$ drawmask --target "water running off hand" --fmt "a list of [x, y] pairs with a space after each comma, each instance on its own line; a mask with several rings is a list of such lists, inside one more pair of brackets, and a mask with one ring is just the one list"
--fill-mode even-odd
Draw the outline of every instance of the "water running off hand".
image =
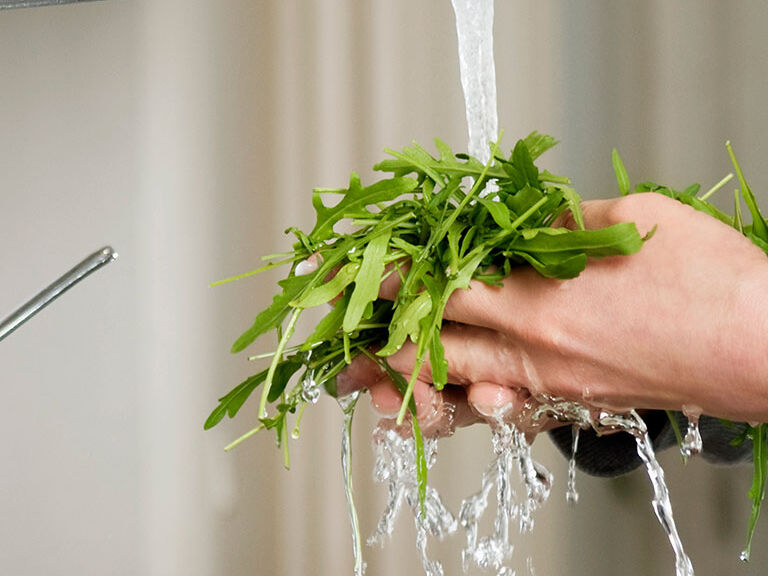
[[652, 506], [655, 514], [667, 536], [675, 555], [676, 576], [695, 576], [691, 561], [685, 552], [674, 521], [671, 504], [663, 470], [656, 458], [652, 443], [645, 424], [635, 411], [631, 411], [627, 414], [615, 414], [604, 411], [595, 411], [578, 403], [550, 398], [545, 398], [537, 401], [531, 400], [525, 416], [530, 425], [539, 426], [549, 419], [581, 426], [593, 428], [598, 434], [614, 432], [626, 432], [632, 434], [636, 441], [637, 453], [644, 465], [653, 490]]
[[683, 405], [682, 410], [683, 414], [688, 418], [688, 427], [680, 445], [680, 450], [684, 461], [687, 461], [687, 459], [700, 453], [702, 449], [703, 445], [702, 439], [699, 428], [699, 422], [702, 410], [695, 406]]
[[[416, 543], [426, 576], [443, 576], [443, 567], [439, 562], [430, 560], [427, 554], [427, 546], [428, 534], [440, 539], [456, 531], [458, 525], [455, 517], [443, 503], [437, 491], [431, 487], [427, 487], [423, 516], [420, 507], [415, 443], [412, 437], [404, 437], [395, 429], [390, 429], [380, 426], [373, 433], [373, 444], [376, 460], [374, 470], [374, 480], [388, 485], [388, 497], [387, 504], [375, 531], [368, 541], [368, 545], [377, 544], [382, 545], [393, 532], [395, 520], [404, 502], [408, 505], [413, 515], [417, 533]], [[424, 438], [424, 450], [428, 468], [432, 467], [435, 461], [437, 449], [437, 439]]]
[[[497, 576], [506, 576], [514, 574], [506, 565], [512, 556], [513, 548], [509, 535], [509, 524], [511, 520], [518, 519], [520, 534], [532, 532], [534, 522], [533, 514], [548, 498], [552, 483], [552, 475], [531, 457], [531, 448], [522, 432], [515, 425], [499, 420], [493, 427], [492, 443], [496, 456], [482, 477], [481, 490], [463, 501], [459, 515], [461, 524], [466, 534], [466, 545], [462, 552], [462, 562], [465, 572], [473, 565], [483, 568], [496, 570]], [[496, 486], [497, 512], [492, 535], [479, 538], [479, 522], [487, 507], [491, 489]], [[511, 486], [511, 482], [515, 468], [523, 485], [525, 496], [520, 500]], [[528, 558], [529, 572], [532, 572], [532, 560]]]
[[339, 398], [338, 402], [344, 413], [344, 419], [342, 431], [341, 460], [348, 514], [352, 529], [354, 568], [354, 576], [363, 576], [366, 567], [363, 561], [359, 522], [353, 495], [351, 442], [352, 424], [355, 408], [360, 392], [357, 391], [349, 395]]
[[569, 504], [574, 505], [578, 502], [579, 496], [576, 486], [575, 480], [576, 472], [576, 455], [578, 448], [578, 443], [581, 428], [576, 424], [572, 424], [572, 448], [568, 466], [568, 480], [566, 494], [566, 499]]

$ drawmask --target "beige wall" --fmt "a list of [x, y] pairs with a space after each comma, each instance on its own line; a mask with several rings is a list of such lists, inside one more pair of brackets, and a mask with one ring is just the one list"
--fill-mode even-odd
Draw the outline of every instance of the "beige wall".
[[[0, 344], [0, 385], [4, 409], [0, 427], [0, 572], [11, 574], [136, 574], [160, 576], [351, 574], [351, 556], [338, 461], [340, 414], [327, 398], [307, 415], [290, 473], [283, 471], [272, 438], [264, 434], [226, 455], [220, 448], [253, 424], [246, 417], [203, 434], [201, 423], [219, 396], [256, 368], [241, 356], [229, 356], [228, 345], [272, 295], [274, 275], [209, 290], [209, 281], [255, 267], [259, 255], [285, 248], [284, 227], [313, 224], [308, 195], [312, 186], [342, 186], [353, 169], [368, 178], [383, 149], [439, 136], [460, 149], [466, 139], [452, 15], [448, 0], [396, 1], [112, 0], [73, 6], [0, 12], [0, 317], [86, 254], [109, 242], [122, 256]], [[614, 194], [609, 149], [619, 147], [633, 179], [653, 178], [678, 186], [713, 183], [730, 169], [722, 144], [730, 137], [762, 201], [768, 203], [768, 171], [761, 159], [768, 146], [768, 36], [768, 7], [760, 2], [555, 2], [498, 0], [496, 24], [496, 53], [500, 118], [508, 143], [534, 129], [552, 133], [564, 142], [549, 158], [550, 169], [571, 174], [586, 196]], [[531, 540], [519, 545], [534, 554], [537, 575], [572, 574], [641, 576], [673, 572], [671, 553], [650, 510], [647, 482], [640, 473], [614, 482], [578, 477], [582, 498], [574, 511], [564, 506], [565, 463], [542, 438], [534, 452], [556, 473], [556, 486]], [[747, 516], [748, 469], [721, 470], [695, 462], [684, 468], [671, 452], [665, 456], [678, 523], [699, 575], [764, 574], [768, 559], [764, 518], [750, 567], [737, 564]], [[490, 458], [486, 431], [477, 428], [445, 442], [433, 479], [453, 506], [479, 485], [479, 475]], [[363, 409], [356, 423], [356, 482], [365, 532], [369, 534], [383, 505], [383, 490], [371, 482], [367, 433], [375, 419]], [[369, 574], [418, 574], [410, 520], [404, 519], [392, 547], [368, 551]], [[458, 538], [436, 547], [450, 574], [458, 574]]]

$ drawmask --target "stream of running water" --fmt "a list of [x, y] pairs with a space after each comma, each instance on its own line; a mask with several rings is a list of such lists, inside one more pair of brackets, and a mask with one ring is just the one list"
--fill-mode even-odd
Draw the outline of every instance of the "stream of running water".
[[489, 143], [498, 139], [498, 125], [495, 70], [493, 44], [494, 0], [452, 0], [455, 15], [458, 40], [461, 81], [464, 94], [469, 139], [468, 153], [485, 163], [490, 157]]

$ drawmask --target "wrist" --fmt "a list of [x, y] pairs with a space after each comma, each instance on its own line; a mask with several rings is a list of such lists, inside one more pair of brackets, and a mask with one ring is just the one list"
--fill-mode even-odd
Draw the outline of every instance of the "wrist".
[[736, 326], [731, 326], [729, 347], [730, 351], [730, 384], [726, 392], [739, 416], [732, 419], [753, 422], [768, 422], [768, 297], [768, 257], [763, 265], [755, 267], [736, 285], [734, 303], [731, 309], [732, 317], [730, 322], [737, 322]]

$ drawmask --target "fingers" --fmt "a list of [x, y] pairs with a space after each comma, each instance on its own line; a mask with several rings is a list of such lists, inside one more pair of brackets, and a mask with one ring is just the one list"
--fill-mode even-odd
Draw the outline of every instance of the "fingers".
[[386, 377], [386, 373], [373, 360], [362, 354], [358, 354], [348, 366], [337, 375], [336, 380], [336, 392], [338, 397], [343, 397], [359, 390], [370, 389], [378, 382]]
[[[491, 422], [509, 417], [514, 418], [530, 395], [529, 388], [540, 386], [533, 371], [515, 342], [496, 332], [480, 327], [457, 324], [446, 324], [440, 334], [448, 365], [448, 386], [443, 390], [456, 389], [459, 385], [465, 389], [465, 403], [480, 419]], [[399, 352], [387, 358], [391, 367], [408, 377], [412, 374], [416, 360], [417, 346], [408, 341]], [[426, 395], [420, 388], [433, 380], [429, 359], [426, 358], [418, 377], [415, 393], [418, 406], [419, 394]], [[392, 401], [379, 389], [374, 389], [371, 396], [386, 409], [399, 409], [399, 394], [393, 406], [385, 403]], [[427, 390], [433, 390], [430, 384]]]
[[[445, 324], [441, 332], [441, 339], [448, 362], [448, 383], [460, 386], [474, 386], [470, 400], [477, 400], [482, 412], [487, 414], [491, 409], [514, 398], [503, 391], [489, 388], [493, 386], [515, 390], [522, 389], [537, 391], [541, 385], [525, 355], [514, 341], [504, 335], [485, 328], [459, 324]], [[383, 370], [367, 356], [359, 355], [337, 377], [337, 394], [342, 396], [361, 389], [371, 390], [376, 410], [385, 415], [396, 414], [400, 407], [401, 397]], [[398, 352], [386, 358], [389, 365], [409, 379], [416, 361], [417, 346], [408, 340]], [[431, 385], [432, 373], [428, 358], [426, 358], [417, 379], [415, 395], [418, 404], [428, 405], [434, 400], [430, 395], [434, 390]]]
[[[458, 428], [468, 426], [477, 422], [481, 421], [480, 417], [473, 411], [467, 401], [467, 394], [465, 388], [449, 385], [439, 392], [429, 383], [418, 380], [414, 388], [414, 398], [417, 409], [417, 415], [422, 432], [426, 437], [441, 437], [450, 436]], [[396, 418], [402, 402], [402, 397], [390, 380], [386, 377], [369, 389], [372, 404], [375, 410], [386, 420], [392, 420]]]
[[[467, 393], [462, 387], [448, 386], [439, 392], [427, 381], [418, 380], [415, 385], [414, 394], [418, 417], [424, 434], [428, 436], [448, 436], [458, 427], [464, 427], [478, 422], [480, 418], [470, 407], [467, 401]], [[396, 418], [402, 403], [402, 396], [384, 371], [372, 360], [364, 355], [358, 355], [337, 377], [337, 395], [342, 397], [358, 390], [366, 389], [370, 392], [373, 408], [385, 419]]]
[[[458, 290], [452, 294], [445, 309], [444, 318], [450, 320], [523, 336], [532, 331], [544, 321], [543, 311], [571, 308], [575, 305], [573, 294], [587, 294], [588, 290], [581, 289], [590, 282], [582, 276], [565, 281], [545, 278], [529, 267], [520, 267], [512, 270], [503, 282], [503, 286], [490, 286], [474, 279], [467, 290]], [[689, 211], [690, 209], [665, 196], [649, 193], [623, 197], [615, 199], [584, 202], [581, 206], [586, 229], [599, 229], [622, 222], [635, 222], [641, 236], [647, 235], [671, 209]], [[642, 252], [638, 255], [611, 257], [590, 263], [587, 276], [601, 268], [609, 268], [618, 265], [627, 266], [631, 262], [644, 258]], [[556, 220], [554, 225], [574, 229], [576, 224], [571, 212], [567, 211]]]
[[[448, 362], [448, 382], [452, 384], [465, 385], [480, 383], [501, 384], [511, 387], [524, 387], [529, 383], [524, 373], [520, 351], [514, 341], [502, 334], [486, 328], [461, 324], [445, 323], [441, 331], [441, 339]], [[417, 346], [408, 340], [398, 352], [387, 358], [391, 368], [403, 374], [411, 375], [416, 360]], [[418, 379], [432, 382], [432, 371], [427, 355]]]
[[[431, 367], [427, 357], [416, 380], [413, 395], [423, 433], [428, 436], [448, 436], [457, 428], [483, 421], [493, 424], [503, 421], [514, 421], [521, 425], [532, 426], [539, 432], [555, 423], [527, 422], [525, 412], [534, 396], [550, 392], [552, 387], [545, 387], [529, 357], [508, 337], [485, 328], [447, 323], [443, 328], [441, 338], [448, 363], [448, 385], [438, 392], [431, 384], [432, 376]], [[370, 358], [360, 354], [337, 378], [337, 392], [342, 395], [364, 388], [369, 390], [373, 407], [385, 419], [395, 419], [402, 405], [402, 396], [384, 371]], [[418, 347], [409, 341], [395, 354], [387, 358], [388, 364], [408, 380], [413, 372]]]

